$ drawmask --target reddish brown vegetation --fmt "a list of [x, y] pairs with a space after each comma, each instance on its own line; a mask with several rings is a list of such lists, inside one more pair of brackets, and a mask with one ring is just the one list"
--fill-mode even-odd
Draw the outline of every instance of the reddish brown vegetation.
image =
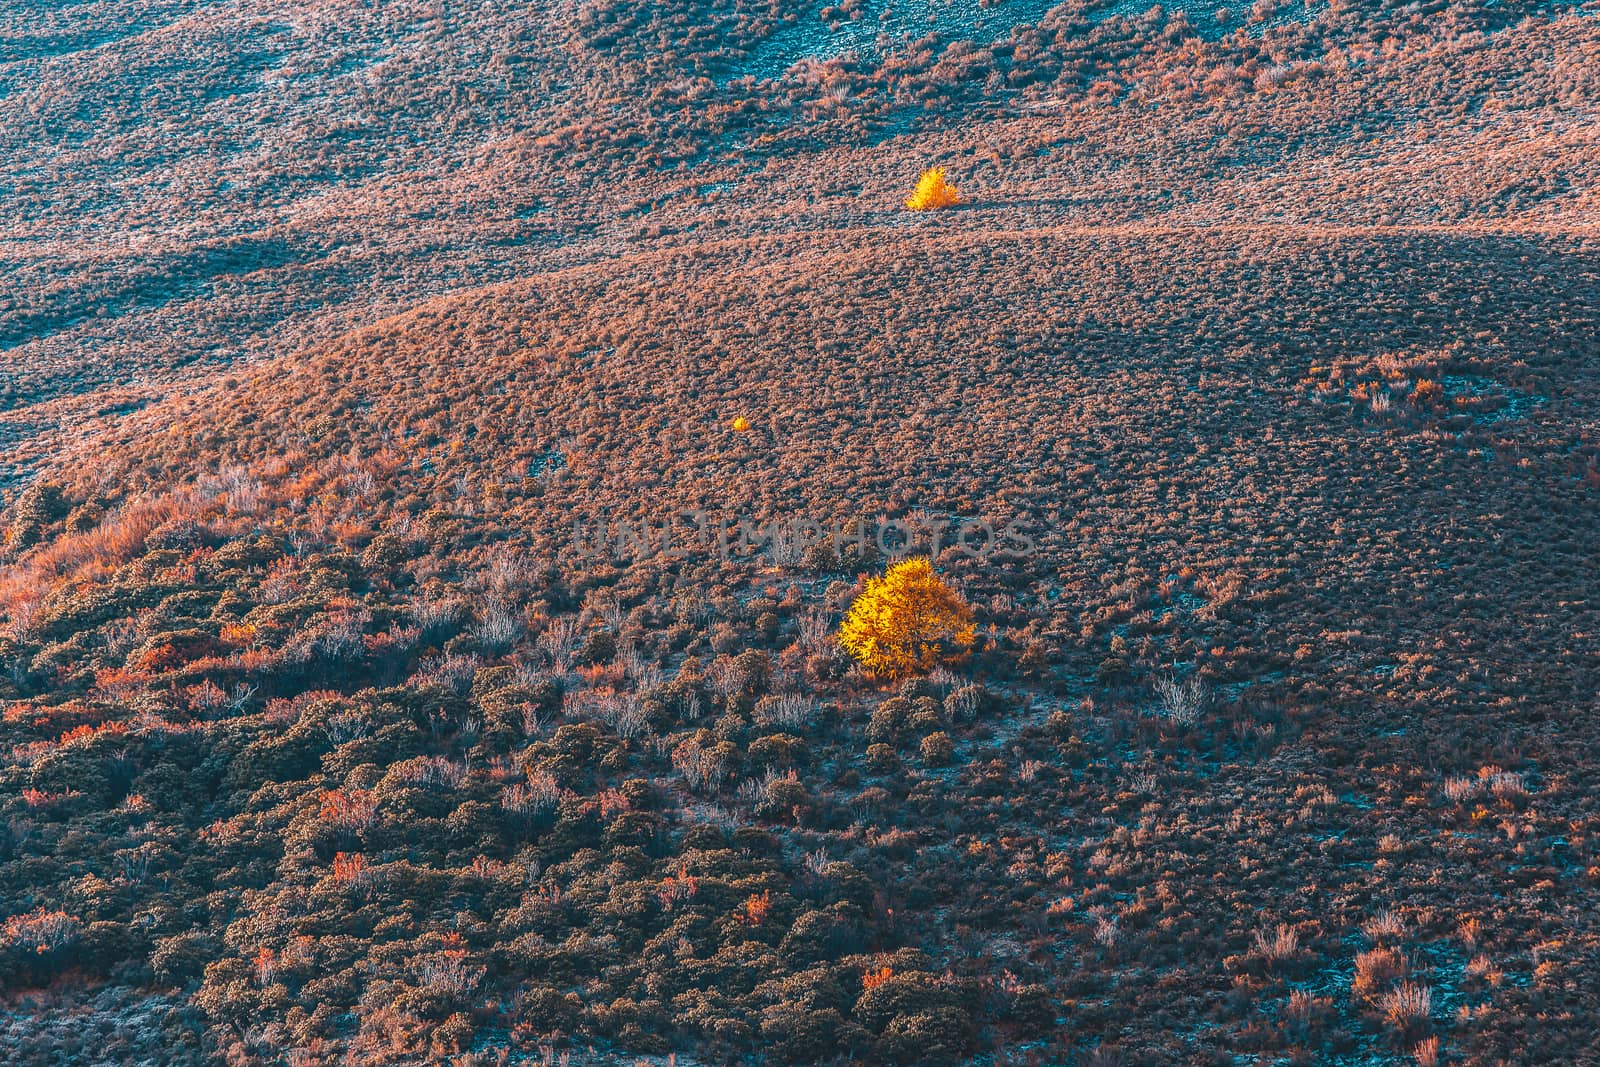
[[[0, 143], [32, 154], [8, 218], [14, 462], [38, 465], [67, 415], [98, 412], [8, 505], [1, 595], [0, 986], [61, 991], [0, 1040], [23, 1061], [69, 1039], [61, 1019], [128, 1011], [122, 990], [181, 990], [183, 1009], [154, 996], [171, 1061], [438, 1062], [472, 1049], [811, 1061], [953, 1062], [1020, 1051], [1043, 1062], [1386, 1059], [1572, 1062], [1594, 1057], [1600, 830], [1592, 705], [1600, 681], [1598, 243], [1590, 145], [1572, 112], [1596, 99], [1596, 19], [1515, 5], [1331, 6], [1306, 25], [1256, 6], [1238, 33], [1160, 10], [1130, 18], [1074, 4], [990, 42], [925, 41], [768, 71], [789, 13], [759, 2], [628, 4], [585, 4], [559, 42], [482, 7], [395, 25], [377, 8], [339, 23], [315, 4], [293, 28], [185, 25], [181, 86], [115, 41], [92, 62], [36, 55], [30, 86], [0, 96]], [[970, 660], [890, 687], [851, 669], [830, 636], [879, 559], [871, 540], [737, 552], [742, 522], [873, 520], [903, 520], [977, 615]], [[108, 383], [204, 354], [223, 360], [272, 348], [277, 357], [215, 377], [173, 371], [185, 390], [141, 410]], [[968, 204], [926, 220], [900, 216], [901, 185], [922, 158], [945, 159]], [[149, 106], [103, 161], [90, 133], [119, 87], [150, 81]], [[295, 123], [230, 89], [224, 68], [260, 48]], [[927, 533], [960, 517], [1025, 531], [1028, 543], [969, 554]], [[206, 140], [231, 127], [284, 130], [271, 161]], [[147, 243], [83, 243], [75, 220], [98, 217]], [[327, 155], [329, 113], [370, 115]], [[101, 200], [117, 161], [137, 207]], [[599, 527], [646, 533], [597, 552]]]

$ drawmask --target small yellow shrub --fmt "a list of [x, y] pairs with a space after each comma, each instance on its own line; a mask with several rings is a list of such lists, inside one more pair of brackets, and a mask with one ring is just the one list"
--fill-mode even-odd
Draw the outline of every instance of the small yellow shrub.
[[895, 675], [932, 668], [942, 661], [955, 658], [971, 647], [976, 632], [972, 608], [933, 571], [928, 559], [907, 559], [890, 567], [882, 578], [869, 579], [863, 592], [853, 602], [839, 630], [839, 644], [866, 669], [879, 675]]
[[925, 211], [953, 207], [960, 203], [960, 198], [956, 189], [946, 181], [944, 168], [935, 166], [927, 169], [922, 173], [914, 190], [904, 203], [906, 209], [914, 211]]
[[741, 415], [734, 418], [731, 425], [734, 431], [742, 433], [748, 431], [751, 425], [748, 419]]

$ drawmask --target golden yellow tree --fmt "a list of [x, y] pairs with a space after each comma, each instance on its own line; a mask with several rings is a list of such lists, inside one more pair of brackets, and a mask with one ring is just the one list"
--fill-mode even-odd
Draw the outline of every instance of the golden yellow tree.
[[892, 676], [918, 670], [927, 670], [970, 649], [975, 637], [974, 610], [933, 571], [928, 559], [912, 558], [891, 566], [882, 578], [869, 579], [863, 592], [854, 600], [837, 634], [839, 643], [856, 661], [873, 673]]
[[960, 203], [960, 198], [956, 189], [946, 181], [944, 167], [935, 166], [927, 169], [922, 173], [914, 190], [904, 203], [906, 208], [913, 211], [925, 211], [953, 207]]

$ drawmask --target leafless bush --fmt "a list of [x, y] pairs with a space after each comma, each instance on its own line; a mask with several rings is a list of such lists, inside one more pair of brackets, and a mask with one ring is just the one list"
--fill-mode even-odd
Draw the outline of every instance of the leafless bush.
[[406, 781], [421, 785], [441, 787], [452, 790], [459, 789], [466, 779], [469, 771], [467, 766], [443, 756], [418, 757], [402, 767], [400, 776]]
[[206, 679], [189, 690], [188, 699], [193, 708], [205, 715], [210, 716], [227, 704], [227, 694], [211, 680]]
[[671, 602], [671, 609], [676, 620], [681, 623], [694, 626], [703, 625], [713, 617], [713, 608], [705, 597], [694, 591], [685, 591], [674, 595]]
[[556, 672], [563, 674], [570, 672], [574, 654], [578, 647], [580, 630], [577, 618], [572, 616], [561, 616], [550, 620], [538, 641], [540, 649], [545, 652]]
[[548, 672], [527, 662], [516, 662], [513, 671], [513, 675], [518, 686], [530, 689], [536, 688], [552, 678]]
[[221, 499], [226, 509], [233, 514], [247, 515], [255, 513], [260, 506], [262, 498], [260, 482], [245, 467], [236, 465], [226, 468], [220, 475], [203, 477], [198, 486], [200, 500]]
[[14, 641], [21, 642], [25, 641], [32, 635], [40, 607], [40, 599], [37, 595], [17, 597], [9, 606], [8, 617], [0, 632]]
[[1254, 83], [1256, 88], [1260, 90], [1278, 87], [1288, 82], [1293, 74], [1293, 68], [1286, 64], [1276, 64], [1257, 75]]
[[[737, 802], [747, 807], [753, 808], [761, 803], [766, 797], [766, 783], [763, 779], [749, 778], [739, 784], [735, 792]], [[773, 773], [769, 771], [768, 778], [774, 777]]]
[[743, 672], [731, 658], [719, 657], [704, 671], [708, 688], [725, 702], [742, 689], [745, 680]]
[[794, 523], [774, 521], [769, 527], [770, 535], [768, 551], [771, 560], [776, 566], [788, 567], [799, 563], [805, 546], [805, 539]]
[[118, 619], [105, 627], [107, 651], [114, 656], [123, 656], [137, 644], [146, 634], [142, 633], [142, 628], [135, 619]]
[[142, 884], [148, 873], [151, 857], [147, 846], [136, 849], [128, 849], [117, 852], [114, 857], [120, 877], [133, 884]]
[[660, 685], [664, 679], [664, 674], [659, 664], [652, 658], [630, 643], [621, 652], [618, 658], [622, 662], [625, 675], [632, 680], [640, 690], [650, 690]]
[[559, 801], [561, 791], [554, 777], [546, 771], [536, 770], [528, 775], [528, 789], [536, 810], [548, 810], [553, 808]]
[[717, 752], [705, 749], [697, 740], [691, 739], [678, 745], [672, 752], [671, 759], [673, 766], [683, 776], [690, 789], [698, 791], [703, 789], [714, 791], [720, 787], [728, 772], [727, 765]]
[[559, 790], [552, 777], [537, 771], [527, 784], [515, 783], [506, 787], [501, 793], [501, 804], [507, 811], [520, 815], [542, 815], [554, 810], [559, 801]]
[[763, 698], [755, 705], [754, 719], [762, 725], [777, 726], [789, 730], [800, 730], [812, 724], [817, 719], [817, 705], [813, 699], [796, 692], [788, 692]]
[[521, 725], [523, 736], [530, 739], [542, 736], [550, 724], [537, 704], [525, 701], [521, 706]]
[[489, 603], [475, 632], [480, 644], [490, 653], [497, 653], [509, 648], [521, 637], [524, 629], [520, 614], [510, 603], [496, 598]]
[[804, 861], [806, 869], [813, 877], [820, 877], [830, 861], [825, 848], [820, 847], [805, 855]]
[[412, 602], [407, 609], [413, 622], [426, 634], [435, 634], [454, 626], [462, 614], [462, 605], [458, 599], [451, 597], [442, 598], [425, 598]]
[[486, 973], [486, 967], [469, 964], [463, 955], [448, 951], [422, 960], [417, 967], [418, 980], [426, 988], [445, 993], [458, 1000], [464, 999], [474, 991]]
[[1210, 698], [1209, 690], [1198, 676], [1192, 676], [1180, 682], [1174, 675], [1167, 675], [1157, 680], [1154, 685], [1163, 716], [1176, 725], [1187, 726], [1197, 723]]
[[641, 737], [649, 731], [649, 723], [642, 704], [638, 697], [630, 693], [622, 694], [607, 692], [593, 695], [590, 699], [590, 706], [598, 719], [626, 740]]
[[945, 707], [953, 721], [966, 722], [976, 720], [983, 703], [983, 691], [978, 685], [966, 685], [956, 689], [946, 698]]
[[236, 714], [242, 714], [245, 708], [258, 690], [258, 686], [250, 683], [240, 682], [233, 687], [228, 699], [229, 710]]
[[76, 939], [78, 932], [78, 922], [63, 911], [47, 911], [42, 907], [32, 912], [7, 919], [2, 930], [5, 941], [26, 953], [42, 954], [67, 945]]
[[339, 746], [351, 741], [367, 737], [370, 732], [370, 726], [363, 715], [353, 710], [343, 710], [330, 715], [323, 725], [323, 730], [332, 745]]
[[330, 618], [323, 631], [317, 638], [314, 646], [316, 651], [327, 658], [338, 661], [348, 661], [360, 658], [366, 652], [365, 630], [372, 622], [371, 613], [364, 610], [357, 613], [345, 613]]
[[574, 689], [563, 692], [561, 698], [561, 718], [568, 721], [581, 721], [586, 718], [592, 705], [588, 693], [583, 690]]
[[800, 616], [798, 622], [798, 643], [802, 651], [809, 655], [816, 654], [828, 650], [832, 644], [830, 615], [822, 608], [813, 608]]
[[422, 664], [415, 679], [422, 686], [435, 685], [460, 693], [465, 693], [470, 687], [471, 682], [482, 661], [476, 656], [450, 654], [445, 656], [431, 658]]
[[1522, 776], [1515, 772], [1500, 771], [1490, 776], [1487, 783], [1488, 790], [1497, 800], [1517, 801], [1526, 797], [1528, 793]]
[[504, 551], [497, 554], [490, 563], [487, 574], [489, 587], [503, 598], [509, 599], [515, 591], [527, 583], [531, 569], [528, 559], [523, 553], [516, 551]]

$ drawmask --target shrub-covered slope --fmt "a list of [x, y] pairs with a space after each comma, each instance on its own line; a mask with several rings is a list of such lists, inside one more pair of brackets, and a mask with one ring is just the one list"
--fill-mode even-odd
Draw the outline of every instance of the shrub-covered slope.
[[[316, 352], [260, 367], [178, 409], [151, 409], [12, 510], [40, 542], [10, 570], [7, 912], [56, 930], [45, 951], [13, 935], [13, 986], [65, 979], [195, 992], [183, 1023], [204, 1048], [272, 1059], [287, 1047], [384, 1061], [454, 1048], [585, 1046], [722, 1059], [959, 1059], [1007, 1048], [1059, 1063], [1105, 1046], [1150, 1063], [1232, 1054], [1387, 1058], [1431, 1036], [1469, 1060], [1576, 1055], [1593, 1033], [1582, 979], [1595, 953], [1592, 730], [1594, 496], [1594, 246], [1553, 232], [1063, 229], [977, 235], [929, 224], [872, 233], [716, 244], [554, 273], [418, 309]], [[1028, 535], [985, 557], [945, 547], [937, 562], [979, 607], [982, 646], [959, 671], [895, 688], [849, 672], [826, 638], [858, 574], [882, 568], [873, 548], [741, 551], [736, 522], [882, 516], [927, 528], [968, 517]], [[1154, 683], [1192, 672], [1208, 699], [1193, 725], [1165, 715]], [[600, 522], [677, 535], [677, 554], [595, 542]], [[1432, 991], [1427, 1019], [1384, 1018], [1403, 979]], [[727, 559], [679, 513], [698, 509], [729, 530]]]
[[[926, 39], [866, 33], [876, 5], [810, 11], [696, 1], [539, 7], [93, 4], [28, 19], [0, 5], [4, 221], [7, 495], [0, 594], [0, 1048], [11, 1062], [406, 1063], [524, 1060], [829, 1063], [1585, 1062], [1596, 1057], [1597, 758], [1600, 259], [1588, 129], [1600, 36], [1592, 12], [1514, 4], [1340, 5], [1195, 14], [1111, 5], [956, 5]], [[891, 682], [855, 670], [832, 638], [853, 595], [899, 551], [925, 555], [976, 609], [973, 650], [948, 668]], [[924, 165], [943, 163], [964, 204], [921, 216], [897, 208]]]
[[1592, 13], [1540, 3], [1288, 6], [1197, 12], [1074, 2], [1043, 13], [1033, 0], [1007, 0], [973, 12], [965, 2], [880, 22], [876, 5], [786, 9], [756, 0], [506, 5], [210, 4], [128, 0], [56, 7], [0, 2], [0, 268], [9, 282], [0, 296], [0, 480], [15, 485], [73, 436], [224, 373], [228, 364], [319, 343], [440, 294], [704, 236], [851, 227], [893, 214], [918, 170], [942, 161], [990, 227], [1157, 219], [1412, 224], [1481, 219], [1594, 224], [1594, 151], [1589, 129], [1600, 43]]

